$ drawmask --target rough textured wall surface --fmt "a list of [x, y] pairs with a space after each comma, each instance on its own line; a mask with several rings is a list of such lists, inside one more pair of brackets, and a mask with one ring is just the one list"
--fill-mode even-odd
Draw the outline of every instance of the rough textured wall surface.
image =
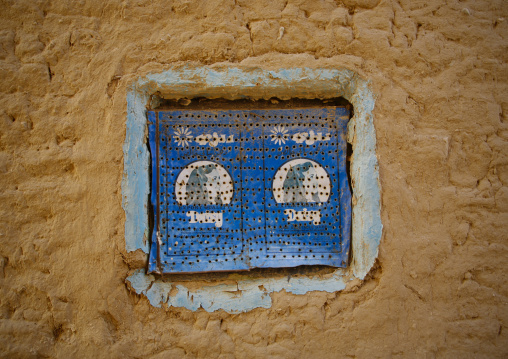
[[[72, 1], [18, 1], [0, 1], [0, 319], [0, 346], [3, 357], [258, 358], [406, 357], [429, 358], [507, 357], [508, 353], [508, 279], [506, 269], [508, 257], [508, 5], [502, 1], [398, 1], [354, 0], [332, 1], [276, 0]], [[371, 81], [377, 98], [375, 111], [384, 231], [378, 263], [367, 279], [335, 294], [315, 292], [300, 296], [283, 292], [272, 294], [273, 307], [236, 315], [172, 308], [152, 308], [146, 299], [131, 292], [123, 280], [144, 260], [124, 251], [124, 213], [121, 206], [122, 146], [125, 134], [126, 88], [137, 77], [188, 61], [204, 64], [237, 63], [274, 69], [282, 67], [348, 67]]]

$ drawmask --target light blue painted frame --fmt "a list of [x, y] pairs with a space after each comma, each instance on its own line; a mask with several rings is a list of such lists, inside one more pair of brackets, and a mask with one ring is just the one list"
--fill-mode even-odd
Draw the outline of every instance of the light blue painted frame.
[[272, 71], [260, 68], [233, 66], [189, 66], [171, 68], [159, 74], [150, 74], [131, 83], [127, 93], [127, 108], [126, 137], [124, 145], [124, 174], [122, 183], [123, 207], [126, 213], [125, 236], [127, 251], [141, 250], [148, 254], [149, 248], [148, 206], [150, 189], [149, 172], [149, 157], [146, 134], [147, 119], [146, 108], [152, 95], [158, 94], [171, 99], [200, 97], [235, 99], [245, 98], [266, 99], [274, 97], [283, 99], [298, 98], [330, 98], [342, 96], [354, 105], [355, 114], [348, 124], [348, 140], [353, 146], [353, 156], [351, 164], [351, 174], [353, 189], [352, 247], [353, 259], [349, 268], [337, 270], [327, 278], [293, 277], [239, 280], [235, 285], [208, 285], [196, 290], [190, 290], [182, 284], [176, 285], [177, 294], [171, 297], [169, 293], [175, 284], [156, 280], [154, 276], [146, 274], [144, 269], [137, 269], [127, 280], [138, 294], [144, 294], [153, 306], [159, 307], [163, 304], [196, 310], [201, 307], [207, 311], [224, 310], [231, 313], [244, 312], [259, 307], [268, 308], [272, 305], [269, 293], [284, 290], [296, 294], [302, 294], [312, 291], [336, 292], [345, 288], [347, 282], [355, 278], [363, 279], [372, 267], [377, 256], [382, 230], [380, 211], [380, 190], [378, 164], [376, 156], [376, 136], [373, 122], [374, 96], [367, 81], [349, 69], [331, 69], [295, 68]]

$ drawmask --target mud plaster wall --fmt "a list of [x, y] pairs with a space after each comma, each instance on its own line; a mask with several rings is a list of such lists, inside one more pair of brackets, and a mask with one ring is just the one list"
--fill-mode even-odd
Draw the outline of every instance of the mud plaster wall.
[[[114, 2], [92, 1], [65, 2], [20, 0], [0, 3], [0, 179], [1, 183], [0, 272], [0, 346], [4, 357], [103, 357], [192, 358], [197, 357], [246, 358], [267, 356], [284, 358], [331, 357], [506, 357], [508, 350], [507, 271], [508, 195], [507, 6], [501, 1], [352, 1], [134, 1]], [[333, 293], [314, 291], [301, 296], [282, 291], [271, 294], [272, 306], [240, 314], [169, 307], [155, 308], [125, 284], [125, 279], [146, 261], [141, 252], [126, 253], [121, 190], [127, 87], [134, 79], [190, 62], [198, 65], [235, 64], [277, 70], [281, 67], [347, 68], [370, 80], [377, 98], [374, 110], [381, 189], [383, 233], [377, 264], [364, 281], [351, 281], [344, 291]]]

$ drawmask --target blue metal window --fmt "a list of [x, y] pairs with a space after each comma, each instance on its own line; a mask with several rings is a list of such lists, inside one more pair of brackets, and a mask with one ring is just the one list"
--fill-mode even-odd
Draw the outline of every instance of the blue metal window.
[[212, 111], [190, 110], [148, 111], [149, 142], [152, 158], [152, 191], [151, 200], [154, 216], [154, 226], [149, 263], [149, 272], [169, 273], [246, 270], [254, 268], [292, 267], [302, 265], [327, 265], [337, 267], [347, 267], [350, 242], [351, 218], [351, 198], [346, 169], [346, 128], [349, 117], [348, 109], [341, 107], [324, 108]]

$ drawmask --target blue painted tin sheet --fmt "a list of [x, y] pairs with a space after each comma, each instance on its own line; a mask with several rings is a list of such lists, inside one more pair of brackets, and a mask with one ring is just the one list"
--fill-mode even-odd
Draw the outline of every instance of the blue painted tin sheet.
[[290, 267], [316, 264], [343, 267], [347, 265], [350, 241], [351, 215], [351, 198], [346, 169], [346, 128], [349, 116], [347, 109], [338, 107], [273, 110], [200, 111], [180, 110], [149, 112], [149, 141], [152, 158], [152, 193], [151, 200], [154, 216], [154, 227], [149, 264], [149, 271], [165, 273], [246, 270], [260, 267]]

